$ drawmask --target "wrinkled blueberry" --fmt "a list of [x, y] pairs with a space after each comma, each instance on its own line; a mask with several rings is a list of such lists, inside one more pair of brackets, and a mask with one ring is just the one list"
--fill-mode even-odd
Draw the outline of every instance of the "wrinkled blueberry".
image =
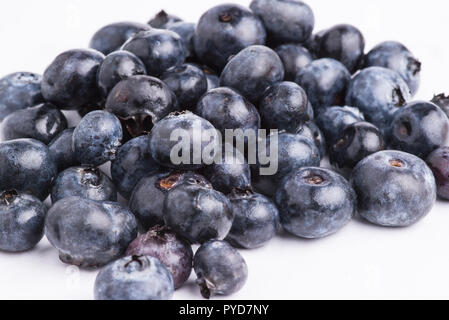
[[181, 37], [184, 47], [186, 51], [187, 58], [191, 58], [195, 57], [194, 41], [194, 37], [196, 26], [194, 23], [183, 22], [181, 21], [179, 22], [175, 22], [168, 25], [167, 24], [167, 29], [176, 33]]
[[294, 81], [297, 74], [306, 66], [313, 61], [313, 57], [308, 49], [298, 44], [285, 44], [274, 49], [281, 59], [283, 63], [285, 72], [285, 81]]
[[326, 151], [326, 141], [323, 134], [317, 125], [313, 121], [309, 121], [298, 127], [295, 133], [306, 137], [315, 142], [315, 144], [319, 150], [320, 156], [322, 158], [324, 158]]
[[180, 22], [183, 20], [178, 17], [171, 14], [169, 14], [163, 10], [162, 10], [156, 14], [148, 23], [151, 27], [156, 28], [162, 29], [166, 28], [172, 24], [175, 23]]
[[433, 172], [436, 181], [437, 187], [437, 192], [440, 197], [444, 199], [449, 200], [449, 147], [444, 147], [436, 150], [429, 155], [426, 161], [428, 165]]
[[74, 128], [70, 128], [63, 131], [52, 140], [48, 146], [50, 153], [54, 160], [59, 172], [60, 172], [67, 168], [75, 166], [79, 164], [72, 147], [72, 140], [73, 136]]

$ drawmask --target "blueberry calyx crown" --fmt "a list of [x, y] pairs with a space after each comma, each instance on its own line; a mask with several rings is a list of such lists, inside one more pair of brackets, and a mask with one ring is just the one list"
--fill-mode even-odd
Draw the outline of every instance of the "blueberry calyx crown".
[[305, 182], [311, 185], [322, 185], [325, 180], [323, 177], [317, 174], [310, 174], [303, 178]]
[[412, 73], [414, 76], [421, 72], [422, 63], [416, 59], [410, 57], [409, 60], [409, 68], [411, 69]]
[[17, 196], [19, 195], [17, 191], [15, 190], [8, 190], [0, 193], [0, 201], [8, 205], [12, 204]]
[[152, 115], [148, 114], [140, 114], [125, 118], [122, 117], [118, 117], [119, 119], [132, 137], [140, 137], [138, 136], [149, 134], [154, 125]]
[[169, 176], [158, 181], [156, 187], [164, 191], [168, 191], [175, 187], [178, 183], [180, 179], [182, 174], [178, 172], [177, 173], [173, 173], [169, 175]]
[[144, 267], [142, 266], [144, 265], [140, 258], [143, 256], [134, 255], [130, 258], [132, 259], [123, 266], [126, 268], [127, 268], [132, 264], [136, 262], [138, 263], [140, 267]]
[[394, 105], [399, 108], [400, 107], [404, 106], [406, 103], [406, 99], [405, 99], [401, 90], [399, 87], [396, 87], [393, 91], [393, 100], [395, 103]]
[[224, 13], [219, 16], [220, 23], [221, 22], [222, 22], [226, 23], [231, 22], [233, 18], [231, 13]]
[[83, 169], [82, 170], [82, 174], [81, 183], [95, 187], [99, 187], [101, 183], [100, 178], [100, 171], [96, 168], [85, 168]]

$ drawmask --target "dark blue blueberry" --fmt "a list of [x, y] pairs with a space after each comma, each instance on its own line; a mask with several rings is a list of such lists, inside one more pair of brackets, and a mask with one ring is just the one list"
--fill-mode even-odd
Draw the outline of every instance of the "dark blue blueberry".
[[435, 95], [431, 101], [431, 102], [435, 104], [443, 110], [448, 117], [449, 117], [449, 96], [447, 96], [443, 93], [441, 94]]
[[438, 195], [443, 199], [449, 200], [449, 147], [443, 147], [436, 150], [429, 155], [426, 161], [428, 165], [434, 174], [437, 186], [437, 191]]
[[317, 125], [313, 121], [309, 121], [298, 127], [295, 133], [306, 137], [315, 142], [315, 144], [319, 150], [321, 159], [325, 157], [326, 151], [326, 142], [325, 138], [323, 134]]
[[261, 21], [248, 9], [239, 5], [231, 4], [224, 4], [212, 8], [203, 14], [197, 25], [194, 40], [195, 51], [200, 61], [205, 64], [217, 70], [222, 70], [228, 61], [229, 57], [238, 53], [243, 49], [249, 46], [265, 44], [266, 36], [266, 31]]
[[370, 67], [375, 66], [388, 68], [398, 73], [405, 81], [411, 91], [412, 95], [415, 95], [419, 88], [420, 80], [421, 64], [405, 46], [398, 42], [388, 41], [380, 44], [373, 48], [366, 56], [365, 61], [366, 67]]
[[240, 253], [226, 242], [217, 240], [213, 240], [204, 244], [199, 248], [194, 257], [194, 268], [197, 278], [197, 283], [200, 287], [202, 296], [207, 299], [214, 295], [230, 295], [237, 292], [242, 289], [246, 282], [248, 275], [248, 268], [246, 263]]
[[89, 47], [99, 51], [106, 55], [107, 55], [117, 50], [130, 38], [137, 33], [142, 31], [146, 31], [151, 29], [151, 27], [145, 24], [132, 22], [121, 22], [117, 23], [113, 23], [103, 27], [95, 33], [90, 42]]
[[106, 111], [97, 110], [89, 113], [83, 118], [75, 129], [72, 140], [74, 153], [77, 159], [81, 164], [86, 165], [98, 166], [114, 159], [120, 146], [123, 135], [121, 124], [119, 120], [112, 114]]
[[75, 196], [98, 201], [117, 201], [117, 191], [111, 179], [97, 168], [89, 167], [83, 166], [85, 167], [73, 167], [65, 170], [58, 175], [54, 182], [51, 193], [52, 202], [54, 203], [64, 198]]
[[316, 112], [318, 113], [326, 107], [333, 106], [343, 105], [346, 93], [346, 91], [351, 79], [351, 75], [344, 65], [338, 61], [328, 58], [316, 60], [304, 67], [296, 77], [295, 82], [299, 84], [306, 92], [308, 97]]
[[449, 137], [449, 121], [445, 113], [437, 106], [429, 102], [411, 102], [396, 112], [389, 131], [388, 138], [389, 145], [392, 149], [399, 150], [413, 154], [424, 159], [432, 152], [437, 149], [446, 145]]
[[233, 214], [229, 200], [221, 193], [196, 181], [187, 181], [170, 190], [167, 194], [164, 203], [164, 209], [163, 214], [166, 225], [185, 238], [192, 243], [203, 243], [212, 239], [224, 239], [228, 234], [231, 228], [233, 220]]
[[193, 110], [198, 101], [208, 88], [207, 79], [205, 73], [198, 67], [192, 64], [184, 64], [170, 69], [169, 69], [161, 76], [161, 80], [168, 85], [169, 88], [176, 94], [179, 106], [183, 110], [188, 109]]
[[436, 198], [436, 186], [434, 176], [423, 160], [413, 155], [398, 151], [381, 151], [362, 160], [354, 169], [351, 176], [351, 182], [358, 197], [358, 212], [364, 218], [374, 224], [389, 227], [404, 227], [412, 225], [428, 214], [434, 205]]
[[155, 226], [146, 233], [140, 236], [129, 245], [126, 254], [129, 256], [150, 256], [156, 258], [164, 264], [170, 272], [172, 276], [175, 290], [179, 288], [189, 279], [193, 266], [193, 253], [191, 245], [167, 227]]
[[184, 47], [186, 51], [187, 58], [194, 58], [195, 56], [194, 45], [194, 37], [196, 26], [194, 23], [183, 22], [181, 21], [179, 22], [175, 22], [168, 25], [167, 24], [167, 29], [171, 31], [176, 32], [181, 38], [184, 45]]
[[148, 23], [151, 27], [155, 28], [162, 29], [166, 28], [172, 24], [183, 21], [179, 17], [169, 14], [163, 10], [162, 10], [156, 14]]
[[168, 300], [172, 298], [174, 291], [173, 280], [168, 270], [158, 259], [148, 256], [129, 256], [116, 261], [102, 268], [96, 277], [94, 291], [94, 296], [96, 300]]
[[314, 15], [310, 7], [302, 1], [294, 0], [253, 0], [250, 5], [251, 10], [262, 19], [268, 34], [268, 37], [271, 42], [281, 44], [289, 42], [298, 43], [303, 43], [311, 36], [315, 22]]
[[149, 147], [149, 136], [145, 135], [132, 139], [119, 148], [116, 158], [112, 161], [111, 168], [111, 176], [121, 195], [127, 199], [129, 199], [135, 186], [144, 177], [160, 169], [159, 165], [153, 160]]
[[252, 249], [260, 247], [264, 245], [276, 235], [280, 227], [279, 214], [278, 209], [272, 201], [264, 196], [247, 190], [236, 190], [229, 198], [231, 203], [234, 216], [234, 220], [231, 230], [226, 239], [231, 245], [247, 249]]
[[168, 69], [174, 66], [178, 66], [182, 64], [186, 58], [186, 51], [183, 44], [182, 39], [177, 33], [168, 30], [152, 29], [152, 30], [141, 32], [135, 35], [131, 38], [123, 45], [122, 49], [133, 53], [145, 64], [148, 74], [152, 76], [159, 76]]
[[[195, 182], [211, 189], [212, 187], [209, 182], [202, 176], [193, 172], [158, 172], [147, 176], [141, 179], [134, 189], [129, 204], [131, 210], [135, 215], [139, 223], [140, 227], [144, 232], [148, 231], [151, 227], [164, 224], [163, 213], [164, 201], [167, 193], [172, 189], [179, 185], [189, 181]], [[151, 202], [147, 200], [151, 198]]]
[[367, 121], [371, 122], [384, 132], [388, 129], [396, 111], [407, 103], [411, 98], [410, 91], [407, 85], [401, 77], [395, 72], [386, 68], [376, 67], [371, 67], [363, 70], [354, 77], [350, 83], [347, 91], [346, 100], [346, 104], [358, 108], [365, 116]]
[[299, 170], [294, 171], [284, 179], [277, 190], [275, 199], [279, 210], [282, 226], [290, 233], [296, 236], [304, 238], [313, 239], [322, 238], [335, 233], [349, 223], [356, 211], [356, 196], [354, 191], [348, 182], [343, 177], [332, 171], [321, 168], [303, 168]]
[[54, 247], [59, 250], [59, 255], [62, 262], [75, 265], [84, 268], [93, 268], [100, 267], [122, 256], [131, 242], [137, 237], [137, 224], [134, 215], [126, 208], [118, 203], [110, 202], [101, 202], [78, 197], [68, 197], [54, 203], [48, 212], [45, 224], [45, 233], [47, 238]]
[[13, 190], [0, 192], [0, 250], [10, 252], [21, 252], [29, 250], [35, 247], [39, 241], [43, 238], [45, 217], [47, 212], [47, 208], [40, 200], [33, 196]]
[[102, 101], [101, 93], [97, 85], [97, 74], [100, 66], [104, 59], [104, 55], [98, 51], [79, 49], [67, 51], [59, 55], [50, 65], [44, 73], [41, 86], [43, 97], [48, 101], [65, 110], [79, 110], [86, 107], [92, 107], [100, 105]]
[[205, 74], [207, 82], [207, 91], [217, 88], [220, 86], [220, 79], [216, 72], [210, 68], [206, 66], [201, 66], [202, 69]]
[[29, 193], [43, 200], [48, 196], [50, 189], [52, 183], [57, 174], [57, 168], [47, 146], [41, 142], [33, 139], [20, 139], [0, 143], [0, 190], [17, 190], [21, 192]]
[[73, 136], [74, 128], [70, 128], [72, 129], [67, 129], [62, 132], [52, 140], [48, 146], [50, 153], [54, 160], [59, 172], [71, 167], [75, 166], [79, 164], [72, 147], [72, 140]]
[[126, 51], [117, 51], [106, 56], [99, 69], [97, 78], [98, 86], [100, 89], [102, 94], [105, 99], [114, 86], [122, 80], [126, 79], [131, 76], [138, 75], [146, 75], [146, 69], [142, 61], [133, 54]]
[[285, 81], [294, 81], [297, 74], [306, 66], [314, 60], [312, 55], [308, 49], [298, 44], [285, 44], [274, 49], [281, 59], [283, 63], [285, 72]]
[[30, 138], [38, 140], [46, 144], [50, 143], [57, 135], [67, 128], [67, 120], [62, 112], [53, 105], [48, 103], [44, 103], [36, 106], [16, 111], [10, 114], [4, 120], [2, 126], [3, 140], [11, 140], [23, 138]]
[[308, 99], [305, 91], [300, 86], [293, 82], [282, 82], [273, 85], [265, 92], [260, 101], [258, 107], [262, 120], [262, 127], [266, 129], [275, 129], [284, 130], [288, 132], [294, 132], [296, 129], [307, 121], [311, 120], [308, 111]]
[[123, 123], [124, 127], [132, 137], [137, 137], [143, 134], [150, 132], [154, 124], [172, 112], [178, 110], [177, 100], [175, 95], [166, 84], [156, 78], [147, 76], [132, 76], [118, 83], [110, 93], [106, 102], [106, 109], [117, 116]]
[[0, 121], [1, 121], [12, 112], [34, 106], [40, 103], [44, 102], [41, 91], [41, 84], [42, 76], [33, 73], [25, 72], [19, 72], [10, 74], [0, 79]]
[[230, 60], [224, 69], [221, 75], [220, 82], [221, 86], [230, 87], [235, 89], [253, 103], [257, 103], [264, 93], [267, 88], [284, 79], [284, 70], [282, 62], [277, 54], [270, 48], [263, 46], [252, 46], [243, 50]]

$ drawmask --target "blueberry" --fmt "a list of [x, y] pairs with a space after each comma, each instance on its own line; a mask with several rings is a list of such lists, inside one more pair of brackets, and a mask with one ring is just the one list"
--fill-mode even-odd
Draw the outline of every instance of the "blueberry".
[[386, 68], [376, 67], [371, 67], [363, 70], [354, 77], [350, 83], [347, 91], [346, 100], [346, 104], [358, 108], [365, 116], [367, 121], [371, 122], [379, 128], [383, 133], [387, 130], [397, 110], [405, 105], [411, 98], [409, 88], [402, 78], [395, 72]]
[[94, 295], [96, 300], [167, 300], [171, 299], [174, 291], [173, 280], [168, 270], [158, 259], [147, 256], [130, 256], [121, 259], [109, 264], [100, 270], [95, 280]]
[[79, 164], [72, 147], [72, 140], [73, 136], [74, 128], [70, 128], [63, 131], [52, 140], [48, 145], [50, 153], [54, 160], [59, 172], [70, 167], [75, 166]]
[[305, 91], [300, 86], [293, 82], [282, 82], [273, 85], [263, 95], [258, 106], [262, 120], [262, 126], [266, 129], [275, 129], [284, 130], [288, 132], [294, 132], [297, 127], [303, 124], [307, 121], [311, 120], [308, 111], [308, 99]]
[[72, 142], [74, 151], [77, 159], [80, 163], [86, 165], [99, 166], [111, 160], [115, 159], [116, 154], [120, 146], [123, 135], [122, 128], [119, 120], [112, 114], [106, 111], [101, 111], [99, 110], [91, 112], [81, 119], [73, 134]]
[[405, 46], [400, 43], [392, 41], [388, 41], [380, 44], [373, 48], [366, 56], [366, 66], [369, 67], [375, 66], [388, 68], [396, 72], [404, 79], [411, 91], [412, 95], [415, 95], [419, 88], [420, 80], [421, 64]]
[[418, 102], [411, 102], [396, 112], [395, 116], [392, 122], [388, 137], [390, 146], [394, 149], [410, 153], [424, 159], [433, 151], [441, 147], [445, 146], [448, 141], [449, 135], [449, 121], [445, 113], [437, 106], [429, 102]]
[[108, 94], [114, 87], [118, 83], [122, 80], [126, 79], [131, 76], [138, 75], [146, 75], [146, 69], [142, 61], [133, 54], [126, 51], [117, 51], [106, 56], [99, 69], [97, 79], [99, 89], [100, 88], [102, 95], [106, 98]]
[[322, 59], [316, 60], [304, 67], [296, 77], [295, 82], [299, 84], [306, 92], [308, 97], [316, 112], [318, 113], [326, 107], [333, 106], [343, 105], [347, 88], [351, 79], [351, 75], [344, 65], [338, 61], [328, 58], [324, 58]]
[[203, 243], [212, 239], [224, 239], [228, 234], [232, 226], [233, 216], [231, 206], [228, 199], [223, 194], [197, 182], [188, 180], [184, 183], [179, 185], [168, 192], [164, 202], [164, 209], [163, 213], [165, 224], [192, 243]]
[[41, 84], [42, 76], [34, 73], [24, 72], [19, 72], [10, 74], [0, 79], [0, 121], [1, 121], [12, 112], [34, 106], [40, 103], [44, 102], [41, 91]]
[[340, 24], [322, 32], [317, 36], [315, 38], [315, 54], [320, 58], [332, 58], [343, 63], [350, 73], [356, 72], [362, 65], [364, 56], [365, 40], [361, 32], [354, 26], [346, 24]]
[[191, 273], [193, 265], [193, 252], [190, 244], [166, 227], [156, 226], [148, 231], [147, 233], [140, 236], [129, 245], [126, 254], [129, 256], [150, 256], [156, 258], [165, 265], [172, 275], [175, 290], [176, 289], [180, 288], [188, 279]]
[[[173, 113], [157, 123], [151, 131], [150, 136], [150, 142], [149, 146], [154, 160], [161, 165], [165, 167], [182, 170], [196, 170], [202, 168], [207, 164], [211, 164], [215, 158], [220, 147], [221, 142], [216, 130], [210, 122], [187, 111], [180, 113]], [[182, 141], [178, 141], [177, 133], [182, 139]], [[172, 158], [176, 155], [176, 159]]]
[[96, 50], [101, 52], [106, 55], [107, 55], [117, 50], [130, 38], [135, 34], [142, 31], [146, 31], [151, 29], [151, 27], [145, 24], [138, 23], [132, 22], [121, 22], [117, 23], [113, 23], [103, 27], [95, 33], [90, 42], [89, 47]]
[[234, 216], [234, 220], [231, 230], [226, 239], [233, 246], [249, 249], [257, 248], [263, 246], [275, 236], [279, 229], [280, 225], [278, 209], [273, 202], [264, 196], [248, 190], [235, 190], [233, 194], [229, 197], [231, 203]]
[[436, 181], [437, 187], [437, 191], [438, 195], [443, 199], [449, 200], [449, 147], [443, 147], [436, 150], [429, 155], [426, 161], [428, 165], [433, 172]]
[[134, 216], [126, 207], [114, 202], [101, 202], [78, 197], [69, 197], [55, 202], [48, 212], [45, 224], [45, 233], [47, 238], [54, 247], [59, 250], [59, 255], [62, 262], [75, 265], [84, 268], [93, 268], [100, 267], [122, 256], [131, 242], [137, 237], [137, 224]]
[[6, 140], [11, 140], [23, 138], [30, 138], [38, 140], [46, 144], [50, 143], [57, 135], [67, 128], [67, 120], [62, 112], [53, 105], [48, 103], [44, 103], [36, 106], [16, 111], [10, 114], [4, 119], [2, 127], [3, 139]]
[[449, 96], [447, 96], [443, 93], [441, 94], [435, 95], [431, 101], [431, 102], [435, 104], [443, 110], [448, 117], [449, 117]]
[[224, 4], [212, 8], [202, 15], [197, 25], [194, 38], [194, 45], [197, 56], [201, 62], [217, 70], [221, 70], [226, 64], [231, 56], [236, 54], [248, 46], [265, 44], [266, 36], [266, 31], [261, 21], [250, 10], [239, 5], [231, 4]]
[[295, 133], [303, 136], [315, 142], [315, 144], [319, 150], [320, 156], [320, 158], [324, 158], [324, 157], [326, 153], [326, 141], [323, 134], [317, 125], [313, 121], [309, 121], [298, 127]]
[[[130, 199], [129, 205], [131, 210], [137, 218], [140, 226], [142, 230], [147, 231], [152, 227], [164, 224], [163, 213], [164, 201], [167, 193], [173, 188], [190, 180], [209, 188], [212, 188], [209, 182], [202, 176], [193, 172], [157, 172], [142, 178], [135, 188]], [[151, 202], [147, 200], [151, 198]]]
[[237, 250], [224, 241], [213, 240], [204, 244], [199, 248], [194, 257], [194, 268], [197, 278], [197, 282], [200, 287], [202, 296], [207, 299], [214, 295], [230, 295], [242, 289], [246, 282], [248, 275], [248, 268], [246, 262]]
[[262, 19], [267, 31], [269, 39], [272, 42], [281, 44], [289, 42], [302, 43], [306, 41], [311, 35], [315, 22], [314, 15], [310, 7], [302, 1], [292, 0], [253, 0], [250, 5], [251, 10]]
[[39, 241], [43, 238], [44, 232], [44, 224], [47, 208], [40, 200], [33, 196], [13, 190], [0, 192], [0, 250], [10, 252], [21, 252], [29, 250], [35, 247]]
[[284, 179], [277, 190], [275, 200], [279, 210], [282, 226], [290, 233], [296, 236], [304, 238], [313, 239], [322, 238], [334, 234], [349, 223], [355, 213], [356, 207], [356, 196], [354, 191], [348, 182], [343, 177], [332, 171], [321, 168], [302, 168], [302, 169], [294, 171]]
[[189, 64], [183, 64], [183, 65], [171, 68], [162, 75], [161, 80], [168, 85], [169, 88], [176, 94], [179, 105], [182, 109], [193, 109], [201, 97], [207, 90], [207, 79], [203, 71], [195, 65]]
[[306, 66], [314, 60], [312, 55], [308, 49], [298, 44], [285, 44], [280, 46], [275, 49], [276, 52], [282, 60], [285, 71], [285, 81], [294, 81], [297, 74]]
[[57, 168], [50, 153], [48, 147], [39, 141], [31, 139], [20, 139], [0, 143], [0, 190], [16, 190], [31, 194], [43, 200], [48, 196], [51, 185], [57, 174]]
[[152, 30], [140, 32], [131, 38], [122, 46], [122, 50], [128, 51], [133, 53], [145, 64], [148, 75], [155, 76], [160, 76], [163, 72], [172, 67], [181, 65], [184, 61], [186, 57], [186, 52], [181, 37], [176, 33], [172, 31], [166, 30], [152, 29]]
[[412, 225], [428, 214], [434, 205], [436, 198], [436, 188], [434, 176], [423, 160], [413, 155], [398, 151], [381, 151], [362, 160], [354, 169], [351, 176], [351, 182], [358, 196], [358, 212], [363, 218], [376, 225], [391, 227], [404, 227]]
[[97, 74], [100, 66], [104, 59], [104, 55], [97, 51], [91, 50], [77, 49], [79, 50], [69, 50], [57, 56], [44, 73], [41, 87], [43, 96], [47, 101], [52, 103], [62, 109], [73, 110], [79, 110], [83, 108], [97, 106], [102, 103], [102, 97], [99, 89], [97, 85]]
[[264, 93], [267, 88], [276, 83], [284, 80], [284, 70], [282, 62], [277, 54], [270, 48], [263, 46], [250, 46], [240, 52], [228, 62], [221, 75], [220, 82], [221, 86], [231, 87], [239, 92], [253, 103], [257, 103]]
[[203, 66], [201, 67], [206, 77], [207, 83], [207, 90], [206, 92], [219, 87], [220, 83], [220, 79], [219, 77], [214, 70], [206, 66]]
[[51, 192], [51, 198], [53, 203], [54, 203], [64, 198], [75, 196], [98, 201], [117, 201], [117, 192], [112, 180], [97, 168], [83, 166], [85, 167], [75, 167], [69, 168], [60, 173], [54, 182]]
[[172, 112], [178, 110], [177, 100], [175, 95], [166, 84], [156, 78], [147, 76], [132, 76], [118, 83], [110, 93], [106, 102], [106, 109], [117, 116], [123, 123], [125, 128], [132, 137], [137, 137], [145, 133], [149, 133], [156, 122], [157, 122]]
[[179, 22], [175, 22], [168, 25], [167, 24], [167, 29], [176, 33], [181, 37], [184, 47], [186, 51], [187, 58], [194, 58], [195, 56], [194, 45], [194, 37], [196, 26], [194, 23], [183, 22], [181, 21]]
[[183, 21], [178, 17], [170, 14], [169, 14], [163, 10], [162, 10], [156, 14], [148, 23], [151, 27], [156, 28], [163, 29], [175, 23]]

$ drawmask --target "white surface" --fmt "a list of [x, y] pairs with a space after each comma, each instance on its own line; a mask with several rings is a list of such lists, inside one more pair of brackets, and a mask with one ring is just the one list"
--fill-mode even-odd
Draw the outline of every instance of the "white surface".
[[[417, 225], [407, 229], [385, 229], [369, 225], [356, 219], [338, 234], [319, 241], [308, 241], [281, 235], [262, 249], [242, 252], [249, 266], [249, 279], [243, 290], [230, 298], [237, 299], [394, 298], [449, 298], [449, 203], [438, 202], [431, 214]], [[67, 49], [86, 47], [95, 30], [108, 23], [126, 20], [145, 22], [161, 8], [195, 22], [203, 11], [224, 0], [163, 0], [137, 1], [93, 0], [89, 1], [73, 0], [46, 0], [34, 1], [17, 0], [0, 2], [0, 38], [2, 42], [0, 76], [16, 71], [32, 71], [41, 73], [57, 54]], [[368, 50], [383, 40], [399, 40], [409, 47], [423, 63], [422, 86], [416, 98], [429, 99], [436, 93], [448, 91], [449, 47], [445, 32], [449, 29], [448, 1], [386, 0], [369, 1], [351, 0], [309, 0], [315, 13], [317, 30], [339, 23], [350, 23], [358, 27], [365, 35]], [[56, 251], [44, 239], [34, 251], [18, 255], [0, 253], [0, 299], [91, 299], [96, 272], [78, 271], [59, 262]], [[192, 277], [190, 283], [175, 294], [176, 299], [200, 299]], [[249, 1], [234, 1], [248, 6]]]

